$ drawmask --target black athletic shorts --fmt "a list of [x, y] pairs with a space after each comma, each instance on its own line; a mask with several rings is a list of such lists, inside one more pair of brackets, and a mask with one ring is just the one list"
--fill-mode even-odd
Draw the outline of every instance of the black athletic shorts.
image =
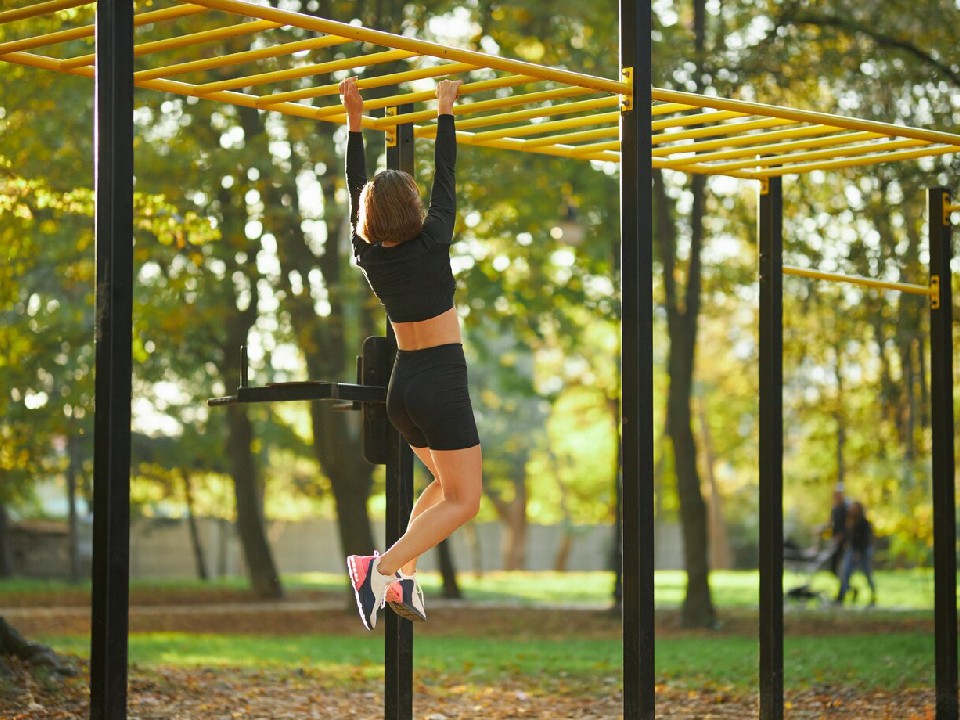
[[467, 369], [462, 344], [448, 344], [415, 351], [398, 350], [387, 391], [386, 410], [391, 422], [411, 446], [418, 448], [428, 447], [435, 450], [451, 450], [469, 448], [480, 443], [468, 389]]

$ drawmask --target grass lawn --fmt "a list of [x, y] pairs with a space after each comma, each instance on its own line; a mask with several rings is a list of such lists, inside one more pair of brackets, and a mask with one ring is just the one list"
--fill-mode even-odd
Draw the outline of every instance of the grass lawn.
[[[382, 703], [384, 633], [363, 631], [342, 575], [303, 575], [285, 578], [286, 599], [266, 605], [251, 597], [244, 580], [133, 583], [129, 644], [131, 712], [151, 718], [227, 717], [239, 707], [247, 718], [309, 717], [336, 718], [351, 716], [358, 697]], [[424, 573], [429, 622], [415, 627], [414, 688], [417, 717], [475, 718], [481, 706], [486, 720], [522, 717], [621, 717], [622, 658], [620, 616], [609, 611], [613, 577], [608, 573], [494, 573], [460, 578], [466, 604], [440, 600], [439, 576]], [[856, 607], [834, 608], [831, 603], [788, 604], [785, 613], [785, 686], [790, 718], [921, 719], [931, 716], [934, 668], [932, 578], [920, 571], [878, 573], [879, 607], [866, 609], [864, 597]], [[721, 624], [715, 629], [683, 629], [679, 619], [684, 587], [683, 572], [658, 572], [656, 578], [656, 658], [657, 704], [684, 718], [744, 718], [757, 716], [758, 661], [757, 572], [717, 572], [712, 574], [712, 593]], [[85, 661], [89, 653], [89, 589], [62, 583], [0, 582], [0, 612], [29, 638]], [[65, 686], [42, 685], [37, 696], [48, 712], [37, 720], [86, 716], [87, 688], [84, 674]], [[834, 587], [831, 576], [814, 577], [814, 587], [829, 597]], [[25, 689], [10, 688], [12, 703], [20, 703]], [[382, 704], [360, 717], [383, 717]], [[807, 579], [787, 576], [785, 589]]]

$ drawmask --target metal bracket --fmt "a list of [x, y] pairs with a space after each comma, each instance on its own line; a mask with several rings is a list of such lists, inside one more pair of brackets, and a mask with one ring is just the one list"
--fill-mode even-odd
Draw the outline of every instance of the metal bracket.
[[769, 194], [770, 183], [768, 177], [763, 177], [758, 179], [759, 183], [759, 195], [765, 195]]
[[[398, 143], [398, 136], [396, 124], [392, 124], [385, 127], [385, 141], [386, 147], [396, 147]], [[392, 106], [385, 108], [385, 115], [388, 117], [394, 117], [398, 115], [398, 111], [396, 106]]]
[[951, 204], [945, 201], [950, 197], [944, 192], [945, 200], [943, 207], [943, 225], [947, 226], [951, 224], [951, 214], [954, 212], [960, 212], [960, 204]]
[[931, 309], [940, 309], [940, 275], [931, 275], [930, 280], [930, 297]]
[[634, 77], [634, 69], [631, 67], [624, 67], [621, 71], [621, 77], [624, 83], [628, 84], [629, 92], [620, 95], [620, 109], [622, 112], [633, 111], [633, 95], [634, 87], [633, 83]]

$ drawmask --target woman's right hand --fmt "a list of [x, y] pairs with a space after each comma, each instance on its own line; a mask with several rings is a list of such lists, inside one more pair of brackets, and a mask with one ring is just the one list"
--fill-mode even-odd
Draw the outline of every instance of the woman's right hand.
[[357, 131], [361, 130], [362, 124], [362, 117], [364, 102], [357, 86], [357, 78], [353, 77], [349, 77], [339, 83], [339, 92], [344, 106], [347, 112], [348, 122], [349, 131]]
[[436, 94], [439, 101], [438, 106], [438, 115], [445, 114], [452, 114], [452, 109], [462, 81], [458, 80], [441, 80], [438, 84]]

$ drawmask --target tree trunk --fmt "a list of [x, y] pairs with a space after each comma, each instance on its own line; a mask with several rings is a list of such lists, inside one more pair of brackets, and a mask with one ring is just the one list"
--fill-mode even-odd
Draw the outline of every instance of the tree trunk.
[[194, 500], [189, 470], [181, 467], [181, 473], [187, 510], [188, 527], [198, 578], [204, 581], [209, 580], [209, 575], [196, 517]]
[[727, 529], [723, 508], [723, 499], [719, 489], [714, 470], [716, 463], [704, 399], [700, 396], [697, 403], [699, 423], [703, 445], [703, 462], [710, 496], [710, 501], [708, 505], [708, 524], [709, 530], [710, 564], [712, 568], [724, 568], [729, 569], [732, 565], [732, 558]]
[[234, 483], [237, 523], [237, 527], [252, 588], [257, 597], [267, 599], [283, 597], [283, 591], [266, 535], [254, 458], [251, 451], [253, 439], [253, 429], [245, 408], [240, 405], [228, 405], [227, 410], [227, 420], [229, 428], [228, 449]]
[[523, 479], [514, 482], [514, 497], [508, 502], [491, 490], [492, 485], [485, 487], [485, 492], [490, 499], [497, 513], [498, 519], [506, 528], [506, 536], [502, 552], [502, 562], [504, 570], [520, 570], [525, 569], [526, 525], [526, 490], [525, 483]]
[[445, 599], [462, 599], [462, 594], [457, 581], [457, 574], [448, 540], [446, 538], [438, 544], [437, 548], [442, 584], [442, 597]]
[[4, 504], [0, 502], [0, 578], [8, 578], [12, 576], [14, 571], [13, 556], [13, 550], [10, 542], [9, 525], [9, 517]]
[[4, 618], [0, 616], [0, 677], [13, 674], [7, 662], [7, 658], [14, 657], [35, 667], [47, 669], [60, 676], [70, 676], [75, 675], [77, 671], [69, 661], [59, 656], [49, 648], [26, 640]]
[[667, 431], [673, 445], [679, 504], [684, 541], [684, 551], [687, 585], [682, 614], [684, 626], [693, 627], [711, 627], [717, 623], [709, 586], [707, 515], [696, 459], [697, 449], [692, 427], [691, 396], [700, 299], [701, 275], [702, 220], [704, 207], [705, 181], [701, 175], [692, 179], [693, 208], [691, 212], [691, 239], [686, 282], [682, 303], [677, 285], [676, 233], [662, 174], [654, 172], [654, 187], [657, 198], [656, 238], [662, 255], [669, 340], [668, 370]]

